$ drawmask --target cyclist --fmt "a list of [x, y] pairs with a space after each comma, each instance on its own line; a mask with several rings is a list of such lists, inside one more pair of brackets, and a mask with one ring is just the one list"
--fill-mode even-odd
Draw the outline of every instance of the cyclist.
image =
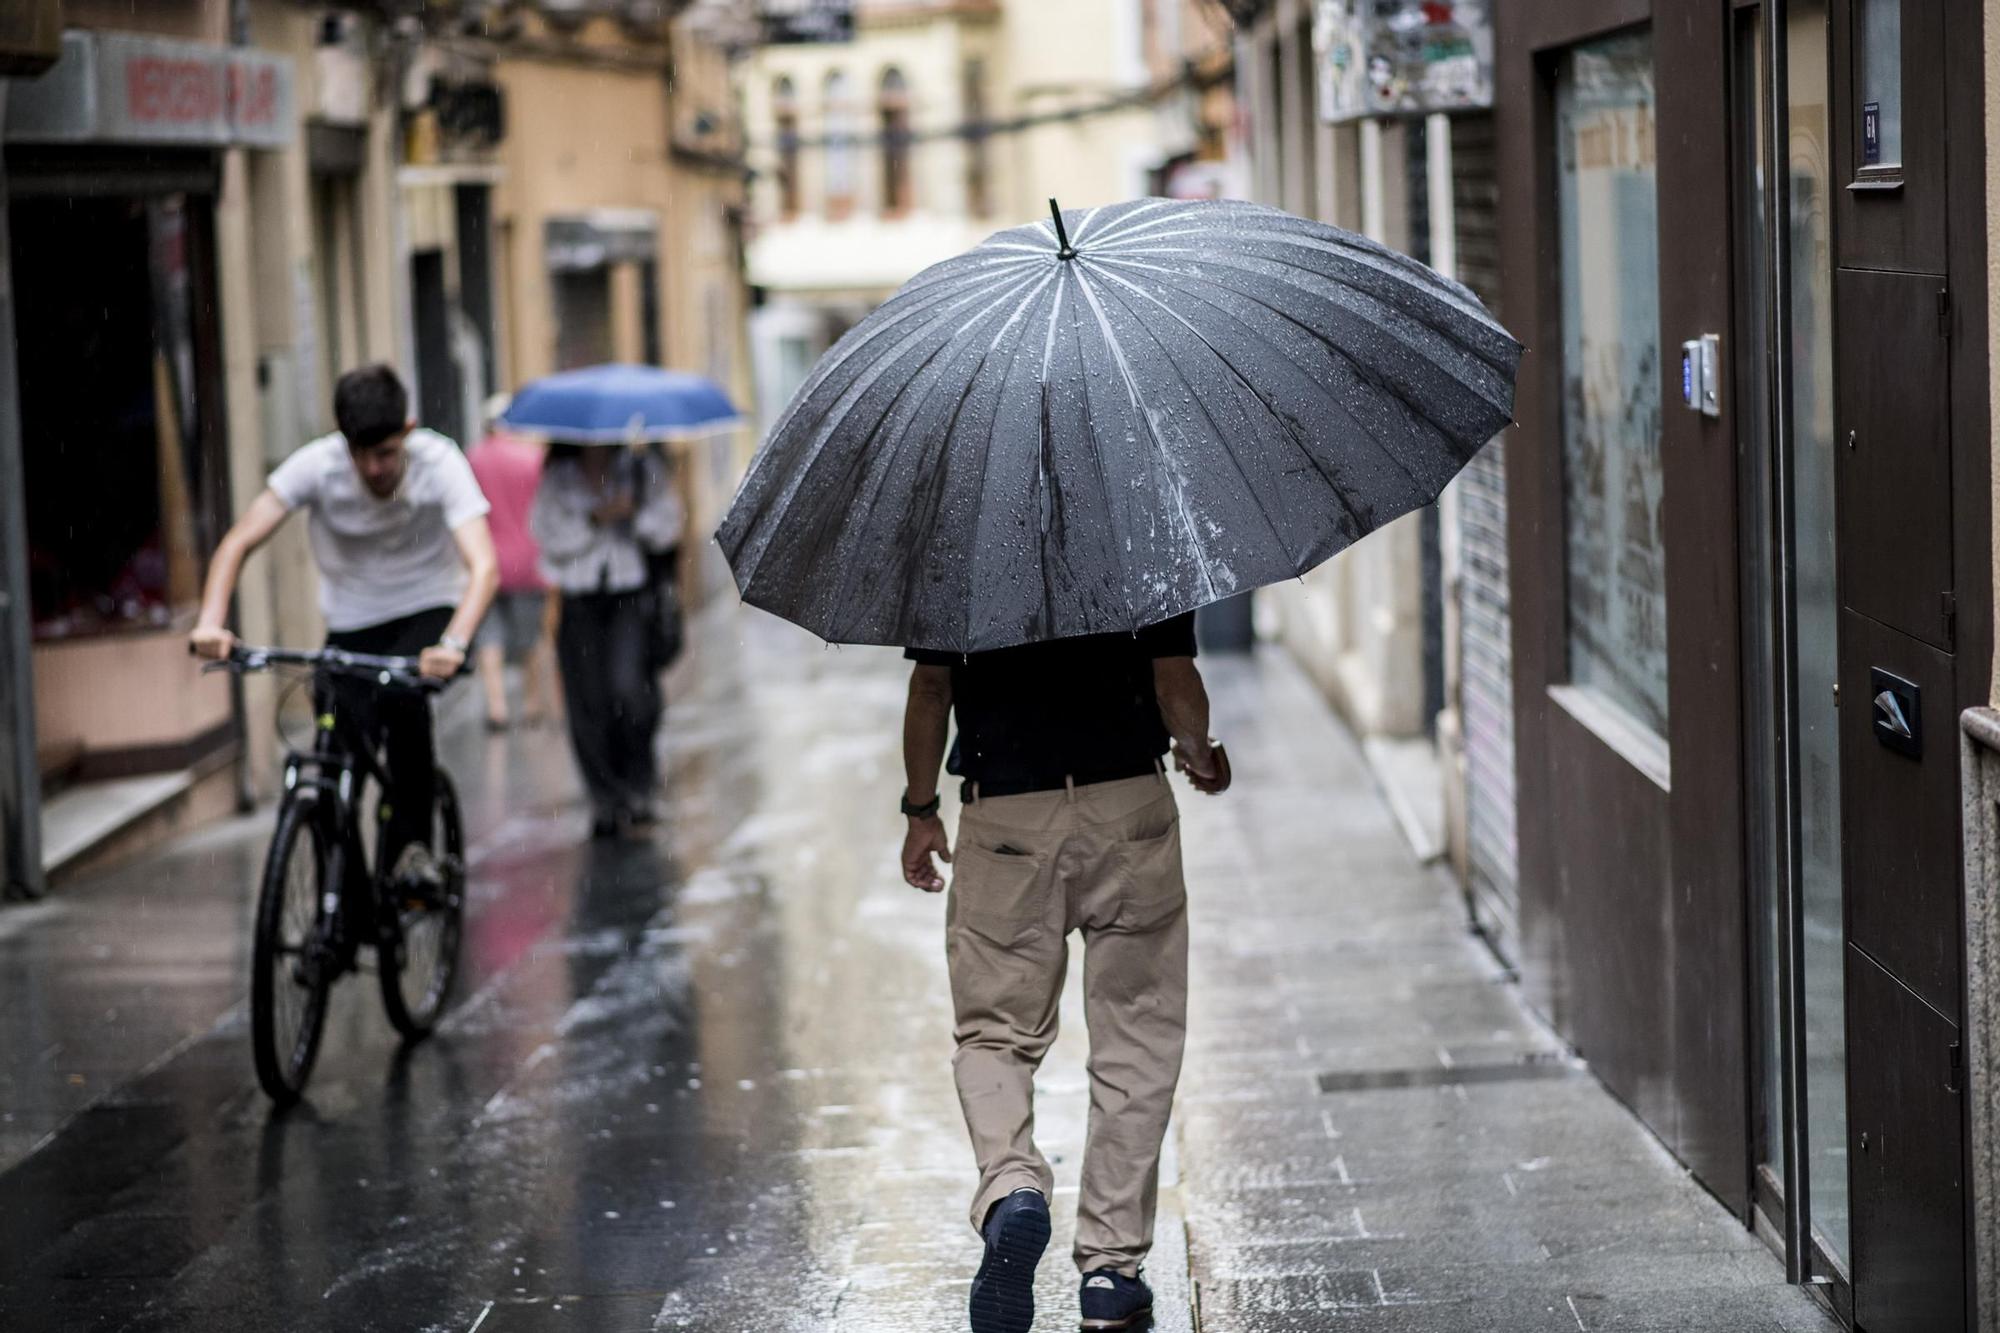
[[[222, 539], [211, 564], [191, 648], [204, 658], [225, 659], [238, 642], [224, 623], [243, 562], [299, 507], [309, 510], [309, 539], [319, 572], [328, 646], [361, 653], [417, 657], [422, 674], [445, 679], [462, 669], [470, 643], [498, 587], [498, 562], [486, 517], [489, 507], [464, 456], [451, 439], [414, 425], [406, 389], [392, 367], [379, 364], [348, 371], [336, 383], [333, 406], [338, 430], [298, 449], [270, 474], [266, 488]], [[337, 683], [338, 705], [386, 755], [388, 789], [381, 859], [399, 879], [427, 874], [427, 856], [405, 862], [408, 847], [428, 848], [435, 786], [435, 760], [430, 709], [422, 695], [377, 693], [360, 684]]]

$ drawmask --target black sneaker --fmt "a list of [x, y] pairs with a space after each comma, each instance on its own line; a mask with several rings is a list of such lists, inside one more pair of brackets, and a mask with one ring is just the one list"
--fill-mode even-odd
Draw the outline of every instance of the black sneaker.
[[1142, 1278], [1127, 1277], [1113, 1270], [1101, 1270], [1084, 1275], [1080, 1290], [1081, 1330], [1132, 1330], [1150, 1327], [1153, 1302], [1152, 1292]]
[[1047, 1201], [1038, 1190], [1026, 1188], [1015, 1191], [991, 1208], [984, 1231], [985, 1255], [971, 1286], [969, 1308], [971, 1333], [1029, 1333], [1033, 1323], [1033, 1286], [1035, 1269], [1052, 1232]]

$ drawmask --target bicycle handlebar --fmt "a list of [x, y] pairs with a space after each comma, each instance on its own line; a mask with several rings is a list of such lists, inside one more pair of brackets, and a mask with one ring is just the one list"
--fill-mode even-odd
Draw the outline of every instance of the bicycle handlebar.
[[[331, 675], [339, 675], [394, 688], [436, 693], [451, 681], [421, 674], [417, 658], [362, 654], [336, 648], [306, 650], [238, 645], [232, 649], [228, 658], [204, 664], [204, 671], [230, 670], [240, 674], [283, 666], [302, 666]], [[457, 674], [471, 674], [468, 665]]]

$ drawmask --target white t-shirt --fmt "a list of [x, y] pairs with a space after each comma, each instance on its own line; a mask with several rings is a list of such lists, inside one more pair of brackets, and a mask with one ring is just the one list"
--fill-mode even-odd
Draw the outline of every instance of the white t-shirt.
[[309, 541], [321, 578], [321, 607], [331, 631], [360, 629], [433, 608], [457, 606], [469, 579], [451, 533], [461, 525], [488, 512], [488, 504], [463, 453], [450, 439], [420, 427], [407, 437], [407, 470], [395, 494], [384, 501], [369, 491], [354, 468], [345, 439], [337, 432], [314, 440], [290, 455], [268, 478], [269, 489], [290, 509], [309, 507]]

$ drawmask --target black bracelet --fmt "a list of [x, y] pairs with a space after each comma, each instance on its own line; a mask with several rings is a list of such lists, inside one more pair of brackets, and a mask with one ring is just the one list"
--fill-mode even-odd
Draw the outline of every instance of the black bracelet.
[[936, 816], [940, 808], [941, 794], [934, 794], [930, 801], [922, 805], [916, 805], [911, 802], [906, 789], [900, 801], [900, 810], [903, 815], [915, 818], [928, 818]]

